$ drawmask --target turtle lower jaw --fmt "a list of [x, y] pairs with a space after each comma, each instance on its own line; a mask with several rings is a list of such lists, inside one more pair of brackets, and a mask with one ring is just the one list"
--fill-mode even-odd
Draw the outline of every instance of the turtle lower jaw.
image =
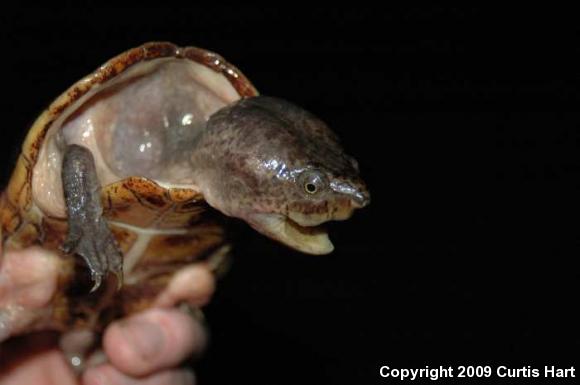
[[253, 214], [251, 218], [248, 222], [258, 231], [267, 236], [301, 252], [318, 255], [327, 254], [333, 251], [334, 247], [329, 238], [326, 229], [321, 225], [312, 226], [300, 224], [286, 216], [280, 214], [266, 213], [260, 213], [258, 214]]

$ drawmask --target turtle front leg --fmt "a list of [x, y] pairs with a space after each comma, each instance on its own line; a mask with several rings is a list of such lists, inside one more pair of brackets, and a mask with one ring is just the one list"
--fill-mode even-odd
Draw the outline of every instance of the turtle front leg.
[[66, 241], [63, 247], [65, 252], [78, 254], [85, 260], [91, 272], [93, 283], [92, 292], [99, 288], [105, 274], [109, 272], [115, 274], [119, 288], [121, 287], [123, 274], [122, 269], [122, 255], [111, 232], [102, 216], [102, 210], [100, 194], [101, 187], [97, 175], [93, 156], [89, 150], [82, 146], [73, 144], [66, 147], [62, 167], [62, 178], [64, 194], [68, 215], [68, 232]]

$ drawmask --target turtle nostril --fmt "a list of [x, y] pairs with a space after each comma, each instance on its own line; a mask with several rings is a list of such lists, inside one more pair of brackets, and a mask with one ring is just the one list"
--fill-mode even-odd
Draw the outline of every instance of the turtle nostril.
[[353, 193], [351, 197], [351, 200], [354, 208], [362, 208], [366, 206], [370, 203], [370, 194], [366, 191], [358, 191], [354, 193]]
[[340, 181], [333, 181], [330, 185], [331, 189], [335, 192], [339, 194], [343, 199], [345, 196], [350, 199], [351, 206], [355, 208], [362, 208], [370, 203], [370, 195], [366, 187], [363, 183], [356, 183]]

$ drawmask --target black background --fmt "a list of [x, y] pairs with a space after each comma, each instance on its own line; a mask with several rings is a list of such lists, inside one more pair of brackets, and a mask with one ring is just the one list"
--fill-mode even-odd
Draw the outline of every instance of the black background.
[[325, 6], [188, 6], [156, 8], [138, 7], [108, 9], [76, 8], [21, 9], [0, 14], [2, 94], [1, 158], [3, 182], [7, 180], [27, 127], [44, 107], [71, 84], [114, 55], [149, 40], [165, 40], [212, 49], [240, 68], [263, 94], [286, 98], [320, 115], [341, 137], [348, 152], [356, 157], [372, 193], [372, 204], [348, 221], [330, 226], [337, 252], [325, 257], [307, 256], [288, 250], [239, 225], [235, 262], [229, 275], [222, 281], [207, 314], [212, 336], [211, 346], [196, 367], [201, 384], [353, 384], [398, 383], [379, 378], [379, 366], [416, 367], [447, 365], [569, 366], [578, 363], [579, 336], [578, 297], [578, 213], [576, 209], [579, 181], [578, 40], [566, 17], [571, 11], [508, 12], [501, 10], [431, 8], [379, 9], [356, 3], [349, 7]]

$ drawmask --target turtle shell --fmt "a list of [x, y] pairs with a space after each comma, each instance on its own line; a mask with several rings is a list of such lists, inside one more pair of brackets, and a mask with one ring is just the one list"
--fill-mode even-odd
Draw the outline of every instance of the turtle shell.
[[[49, 147], [54, 146], [59, 130], [87, 104], [120, 84], [145, 76], [160, 63], [176, 63], [191, 66], [198, 76], [206, 78], [204, 88], [215, 88], [225, 105], [238, 99], [257, 95], [256, 89], [240, 71], [217, 54], [195, 47], [181, 48], [167, 42], [152, 42], [127, 51], [108, 61], [91, 74], [76, 83], [60, 96], [40, 115], [31, 128], [25, 140], [14, 171], [7, 187], [0, 199], [0, 214], [2, 243], [5, 248], [22, 248], [38, 245], [60, 254], [65, 262], [59, 278], [60, 292], [54, 299], [53, 328], [64, 330], [73, 327], [97, 328], [103, 321], [97, 313], [107, 307], [109, 316], [124, 315], [146, 308], [166, 285], [174, 272], [187, 264], [209, 258], [217, 258], [227, 253], [228, 245], [220, 215], [206, 204], [203, 196], [194, 185], [183, 183], [172, 184], [142, 175], [100, 178], [103, 183], [101, 198], [105, 216], [124, 256], [124, 285], [112, 303], [102, 304], [102, 293], [88, 294], [91, 286], [90, 278], [80, 258], [64, 254], [61, 249], [67, 232], [67, 222], [61, 191], [44, 188], [39, 174], [51, 163]], [[219, 87], [227, 87], [227, 91], [220, 91]], [[104, 161], [96, 157], [96, 163]]]

